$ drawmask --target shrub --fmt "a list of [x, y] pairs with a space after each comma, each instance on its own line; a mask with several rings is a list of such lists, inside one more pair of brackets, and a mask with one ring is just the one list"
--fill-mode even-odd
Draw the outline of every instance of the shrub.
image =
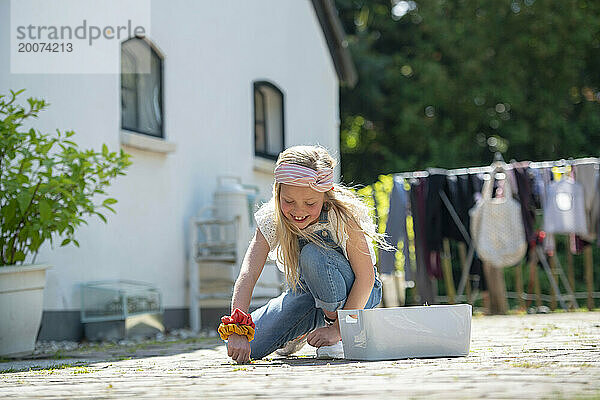
[[33, 263], [42, 243], [49, 240], [52, 245], [53, 234], [65, 235], [60, 247], [70, 243], [80, 246], [74, 237], [75, 229], [82, 223], [87, 223], [82, 217], [95, 214], [106, 223], [106, 217], [99, 211], [105, 209], [116, 212], [111, 206], [118, 201], [113, 198], [105, 198], [99, 205], [92, 202], [98, 195], [106, 195], [104, 190], [117, 175], [125, 175], [124, 170], [130, 165], [129, 156], [121, 149], [119, 153], [109, 151], [104, 143], [101, 152], [79, 149], [76, 143], [68, 139], [76, 133], [72, 131], [61, 133], [58, 129], [54, 135], [44, 134], [34, 128], [26, 129], [24, 125], [28, 119], [36, 118], [49, 105], [43, 99], [27, 98], [28, 107], [18, 103], [18, 97], [24, 90], [16, 92], [10, 91], [10, 95], [0, 95], [0, 265], [22, 264], [28, 256], [33, 255]]

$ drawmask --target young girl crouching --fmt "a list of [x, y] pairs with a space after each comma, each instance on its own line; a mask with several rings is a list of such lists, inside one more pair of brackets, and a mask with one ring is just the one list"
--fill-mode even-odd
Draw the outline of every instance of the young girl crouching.
[[317, 356], [343, 357], [340, 331], [336, 310], [374, 308], [381, 301], [381, 283], [376, 274], [373, 241], [381, 245], [384, 241], [377, 233], [368, 208], [355, 194], [333, 181], [335, 161], [324, 148], [316, 146], [294, 146], [281, 153], [276, 164], [272, 198], [256, 212], [257, 229], [246, 253], [234, 288], [231, 309], [248, 312], [253, 290], [270, 252], [274, 252], [279, 268], [283, 270], [289, 289], [250, 314], [254, 325], [254, 339], [249, 342], [247, 336], [231, 333], [227, 340], [228, 355], [239, 363], [247, 362], [250, 358], [259, 359], [277, 350], [280, 354], [287, 355], [297, 350], [306, 342], [317, 348]]

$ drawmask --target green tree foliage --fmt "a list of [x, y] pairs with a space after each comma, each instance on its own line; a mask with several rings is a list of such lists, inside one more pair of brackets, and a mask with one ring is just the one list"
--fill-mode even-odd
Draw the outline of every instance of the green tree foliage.
[[437, 0], [407, 1], [389, 0], [335, 0], [360, 77], [355, 89], [342, 88], [341, 97], [342, 130], [341, 139], [342, 167], [345, 182], [369, 184], [381, 174], [433, 167], [455, 168], [490, 163], [493, 150], [502, 152], [505, 159], [540, 160], [597, 155], [600, 149], [600, 3], [593, 0], [544, 1], [538, 0]]

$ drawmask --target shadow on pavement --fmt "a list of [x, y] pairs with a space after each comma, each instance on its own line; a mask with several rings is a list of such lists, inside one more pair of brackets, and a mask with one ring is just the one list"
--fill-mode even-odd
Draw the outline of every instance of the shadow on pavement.
[[286, 365], [291, 367], [298, 366], [320, 366], [341, 365], [357, 363], [358, 361], [342, 359], [319, 359], [314, 356], [289, 356], [287, 357], [279, 357], [273, 358], [267, 357], [260, 360], [254, 360], [250, 365], [257, 367], [269, 367]]

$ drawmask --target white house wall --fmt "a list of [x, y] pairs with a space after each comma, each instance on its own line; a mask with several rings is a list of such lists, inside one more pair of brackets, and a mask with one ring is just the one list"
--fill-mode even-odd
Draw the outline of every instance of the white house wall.
[[[177, 144], [176, 151], [167, 155], [124, 147], [133, 157], [127, 175], [118, 178], [108, 190], [109, 195], [118, 199], [117, 214], [107, 213], [109, 224], [104, 224], [95, 217], [77, 231], [76, 237], [82, 247], [43, 247], [36, 261], [51, 263], [45, 295], [45, 310], [77, 310], [80, 304], [78, 284], [85, 281], [122, 278], [151, 282], [161, 289], [165, 308], [183, 308], [188, 306], [186, 291], [186, 259], [189, 218], [209, 203], [216, 185], [216, 176], [223, 174], [240, 176], [244, 183], [259, 185], [264, 199], [270, 196], [273, 175], [256, 170], [253, 152], [253, 108], [252, 81], [267, 80], [277, 85], [285, 95], [285, 145], [321, 143], [337, 154], [339, 137], [338, 80], [323, 34], [309, 0], [213, 1], [152, 1], [152, 22], [150, 38], [164, 54], [164, 112], [166, 141]], [[36, 75], [10, 74], [10, 60], [4, 56], [0, 60], [0, 93], [26, 87], [26, 95], [47, 99], [52, 106], [40, 116], [36, 126], [47, 133], [56, 129], [76, 131], [75, 139], [82, 148], [100, 149], [105, 142], [111, 151], [120, 149], [120, 80], [118, 75]], [[0, 54], [9, 54], [9, 1], [0, 0]]]

